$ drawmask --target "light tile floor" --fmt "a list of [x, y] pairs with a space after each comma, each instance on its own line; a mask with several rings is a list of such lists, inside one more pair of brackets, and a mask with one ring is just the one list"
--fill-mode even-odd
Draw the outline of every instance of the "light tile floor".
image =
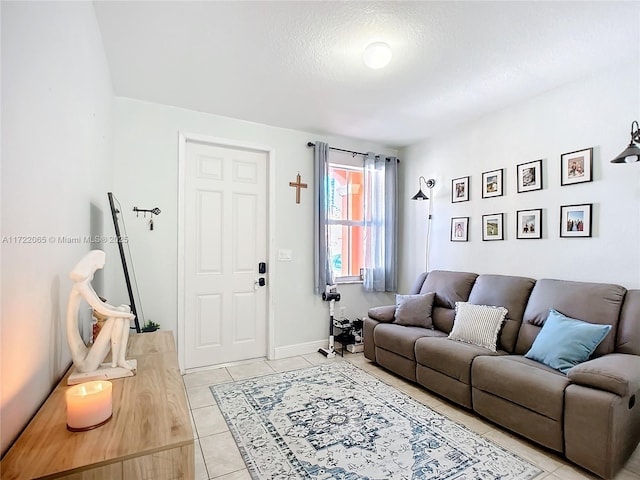
[[[344, 358], [338, 356], [334, 359], [329, 359], [318, 353], [270, 361], [263, 360], [185, 374], [183, 378], [191, 410], [195, 440], [195, 454], [196, 480], [214, 479], [219, 480], [251, 480], [236, 444], [209, 389], [210, 385], [292, 370], [330, 361], [349, 361], [415, 399], [533, 463], [544, 472], [535, 480], [594, 480], [598, 478], [566, 461], [560, 456], [521, 439], [459, 407], [430, 393], [424, 389], [381, 368], [364, 358], [363, 354], [345, 354]], [[616, 476], [614, 480], [640, 480], [640, 448], [638, 448], [623, 470]]]

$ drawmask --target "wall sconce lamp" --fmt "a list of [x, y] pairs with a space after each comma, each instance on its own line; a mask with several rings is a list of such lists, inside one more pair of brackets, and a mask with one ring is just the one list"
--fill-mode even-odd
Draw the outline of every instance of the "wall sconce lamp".
[[640, 146], [637, 144], [640, 143], [640, 127], [637, 121], [633, 121], [631, 127], [631, 141], [628, 147], [621, 153], [615, 158], [610, 163], [629, 163], [638, 162], [640, 159]]
[[[412, 198], [412, 200], [429, 200], [429, 197], [426, 196], [422, 190], [421, 186], [423, 181], [429, 190], [430, 197], [433, 197], [432, 190], [436, 183], [434, 179], [430, 179], [426, 180], [423, 176], [419, 176], [419, 191]], [[426, 271], [429, 272], [429, 259], [430, 237], [432, 215], [433, 199], [429, 203], [428, 224], [427, 228], [426, 249]]]
[[422, 182], [424, 181], [427, 187], [431, 190], [435, 185], [435, 180], [433, 179], [426, 180], [423, 176], [419, 176], [419, 191], [412, 198], [412, 200], [428, 200], [429, 198], [423, 192], [421, 188]]

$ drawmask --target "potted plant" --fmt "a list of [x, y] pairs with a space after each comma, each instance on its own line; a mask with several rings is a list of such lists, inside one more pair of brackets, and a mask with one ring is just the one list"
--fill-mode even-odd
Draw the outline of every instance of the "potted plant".
[[153, 332], [159, 329], [160, 325], [150, 320], [146, 320], [148, 321], [143, 325], [142, 329], [142, 332]]

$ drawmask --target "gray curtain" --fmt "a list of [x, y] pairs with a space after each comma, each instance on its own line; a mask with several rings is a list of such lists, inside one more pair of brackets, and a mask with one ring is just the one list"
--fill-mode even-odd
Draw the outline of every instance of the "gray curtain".
[[333, 284], [332, 272], [329, 264], [328, 245], [328, 233], [326, 225], [328, 207], [327, 190], [328, 166], [328, 160], [329, 144], [322, 142], [316, 142], [314, 152], [314, 266], [315, 270], [314, 277], [314, 292], [321, 295], [325, 290], [326, 284]]
[[396, 157], [388, 157], [385, 166], [385, 268], [385, 290], [391, 292], [397, 292], [397, 243], [398, 221], [398, 204], [397, 200], [398, 194], [398, 161]]
[[364, 219], [365, 235], [364, 256], [365, 264], [364, 289], [368, 291], [385, 291], [384, 226], [384, 189], [385, 159], [369, 151], [364, 161]]
[[365, 181], [365, 203], [364, 207], [366, 236], [365, 241], [365, 269], [364, 288], [368, 291], [397, 291], [397, 224], [398, 220], [397, 211], [397, 157], [391, 157], [387, 159], [369, 152], [364, 163]]

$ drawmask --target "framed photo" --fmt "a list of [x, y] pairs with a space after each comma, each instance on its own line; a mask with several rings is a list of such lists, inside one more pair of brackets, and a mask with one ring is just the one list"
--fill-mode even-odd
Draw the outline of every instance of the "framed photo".
[[468, 242], [468, 229], [469, 217], [455, 217], [451, 219], [451, 229], [450, 240], [456, 242]]
[[520, 193], [543, 189], [542, 178], [542, 159], [517, 165], [517, 192]]
[[482, 237], [483, 241], [500, 240], [504, 240], [503, 229], [503, 225], [504, 213], [496, 213], [498, 214], [482, 215]]
[[503, 173], [504, 169], [499, 169], [492, 171], [486, 172], [482, 174], [482, 198], [488, 198], [502, 196], [503, 194]]
[[470, 198], [469, 193], [469, 181], [470, 177], [466, 176], [452, 180], [452, 203], [469, 201]]
[[542, 239], [542, 226], [541, 222], [542, 214], [542, 209], [533, 209], [529, 210], [521, 210], [517, 212], [516, 239]]
[[581, 150], [563, 154], [561, 156], [561, 184], [562, 186], [592, 181], [593, 153], [593, 147]]
[[592, 204], [582, 204], [578, 205], [569, 205], [561, 206], [560, 217], [560, 237], [591, 237], [592, 215]]

